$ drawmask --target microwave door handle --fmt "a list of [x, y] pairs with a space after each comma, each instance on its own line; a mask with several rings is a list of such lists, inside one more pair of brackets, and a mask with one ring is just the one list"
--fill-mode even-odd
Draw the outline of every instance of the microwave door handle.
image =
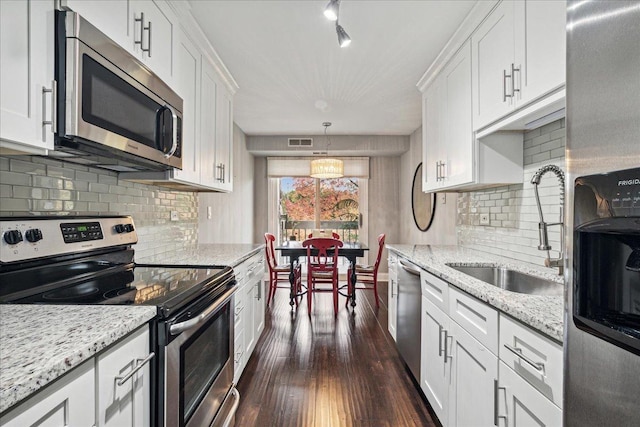
[[173, 125], [172, 128], [172, 147], [170, 151], [164, 155], [167, 159], [173, 156], [177, 148], [178, 123], [178, 118], [175, 112], [169, 105], [165, 105], [165, 108], [169, 110], [172, 116]]

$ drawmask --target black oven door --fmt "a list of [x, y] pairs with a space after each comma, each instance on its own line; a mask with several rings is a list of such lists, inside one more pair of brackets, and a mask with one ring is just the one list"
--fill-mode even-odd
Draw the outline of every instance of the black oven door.
[[238, 289], [235, 285], [208, 305], [200, 303], [167, 322], [167, 330], [172, 338], [165, 349], [166, 375], [164, 399], [165, 407], [165, 426], [172, 427], [210, 426], [233, 386], [233, 338], [234, 334], [233, 319], [233, 293]]

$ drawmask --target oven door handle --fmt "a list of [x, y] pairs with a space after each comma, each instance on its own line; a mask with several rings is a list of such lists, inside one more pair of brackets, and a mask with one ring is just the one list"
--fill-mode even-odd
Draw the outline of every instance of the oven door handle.
[[237, 285], [228, 290], [213, 304], [197, 316], [186, 321], [171, 325], [169, 329], [170, 334], [173, 336], [177, 335], [187, 330], [207, 321], [220, 307], [226, 303], [237, 290]]

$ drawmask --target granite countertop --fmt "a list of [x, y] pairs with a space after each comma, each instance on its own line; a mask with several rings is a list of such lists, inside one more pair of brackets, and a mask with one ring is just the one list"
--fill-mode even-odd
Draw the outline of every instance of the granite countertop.
[[142, 263], [160, 263], [183, 264], [216, 265], [226, 265], [234, 267], [265, 248], [265, 244], [199, 244], [193, 251], [184, 251], [179, 254], [172, 254], [170, 258], [165, 254], [142, 258], [136, 258], [136, 261]]
[[17, 305], [6, 304], [0, 306], [0, 413], [37, 391], [63, 374], [86, 361], [121, 338], [143, 325], [156, 315], [156, 308], [141, 306]]
[[[0, 413], [34, 393], [63, 374], [87, 360], [116, 341], [155, 317], [157, 308], [148, 306], [68, 305], [0, 305]], [[235, 267], [264, 248], [265, 244], [202, 244], [190, 251], [183, 251], [168, 258], [166, 254], [137, 259], [141, 263], [224, 265]]]
[[556, 270], [457, 246], [445, 246], [386, 244], [387, 248], [397, 253], [422, 268], [516, 319], [543, 333], [547, 336], [559, 342], [563, 342], [563, 328], [564, 300], [563, 296], [537, 296], [506, 291], [460, 272], [446, 265], [446, 263], [454, 263], [458, 265], [479, 264], [507, 267], [511, 269], [557, 282], [559, 286], [563, 286], [563, 277], [558, 275]]

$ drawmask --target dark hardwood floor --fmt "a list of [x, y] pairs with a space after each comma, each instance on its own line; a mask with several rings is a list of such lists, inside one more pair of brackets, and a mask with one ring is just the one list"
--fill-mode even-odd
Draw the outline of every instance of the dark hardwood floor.
[[279, 289], [266, 314], [265, 329], [237, 387], [242, 398], [236, 416], [236, 426], [315, 426], [320, 427], [359, 426], [436, 426], [426, 404], [422, 399], [405, 368], [387, 330], [387, 284], [380, 283], [381, 307], [376, 309], [372, 291], [358, 291], [358, 306], [353, 310], [344, 306], [345, 299], [341, 296], [338, 316], [334, 317], [331, 293], [315, 294], [311, 317], [308, 313], [305, 299], [297, 310], [290, 310], [287, 290]]

